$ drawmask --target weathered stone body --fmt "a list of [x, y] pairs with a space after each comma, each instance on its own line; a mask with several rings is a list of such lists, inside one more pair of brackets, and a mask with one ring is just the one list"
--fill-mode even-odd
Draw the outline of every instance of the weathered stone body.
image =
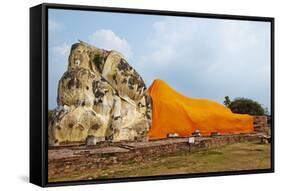
[[146, 87], [141, 77], [127, 62], [121, 54], [115, 51], [109, 51], [97, 48], [82, 42], [72, 45], [69, 57], [68, 68], [59, 81], [57, 102], [58, 106], [54, 111], [49, 121], [48, 131], [49, 137], [49, 145], [52, 146], [70, 142], [85, 142], [88, 136], [94, 136], [96, 140], [119, 141], [146, 140], [148, 131], [151, 124], [151, 100], [149, 96], [146, 92]]

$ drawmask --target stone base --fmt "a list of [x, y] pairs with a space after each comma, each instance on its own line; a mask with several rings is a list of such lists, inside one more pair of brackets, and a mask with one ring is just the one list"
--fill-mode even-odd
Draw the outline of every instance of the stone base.
[[100, 145], [84, 146], [60, 147], [56, 147], [48, 149], [48, 170], [49, 176], [73, 172], [85, 169], [108, 168], [109, 165], [116, 164], [121, 164], [129, 160], [138, 161], [151, 160], [154, 158], [178, 151], [198, 151], [198, 150], [214, 148], [233, 143], [249, 141], [260, 141], [264, 134], [262, 133], [253, 133], [249, 134], [239, 134], [223, 135], [215, 137], [196, 137], [193, 145], [188, 143], [188, 138], [174, 138], [145, 142], [125, 142]]

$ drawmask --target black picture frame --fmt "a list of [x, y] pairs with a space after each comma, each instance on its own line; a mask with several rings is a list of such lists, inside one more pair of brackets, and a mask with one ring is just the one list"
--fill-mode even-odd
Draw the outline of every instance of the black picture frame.
[[[30, 8], [30, 182], [39, 186], [46, 187], [54, 186], [73, 185], [104, 183], [140, 181], [151, 180], [158, 180], [182, 178], [188, 178], [212, 176], [220, 176], [245, 174], [268, 173], [274, 172], [274, 18], [270, 17], [245, 16], [239, 15], [212, 14], [206, 13], [179, 12], [175, 11], [146, 10], [142, 9], [133, 9], [110, 7], [103, 7], [79, 5], [51, 4], [41, 4]], [[93, 180], [73, 181], [50, 183], [49, 184], [47, 176], [48, 170], [48, 159], [47, 155], [48, 145], [47, 121], [48, 119], [48, 83], [48, 9], [52, 8], [68, 10], [76, 10], [99, 11], [103, 12], [126, 13], [156, 15], [168, 15], [168, 16], [212, 18], [238, 20], [257, 21], [263, 21], [271, 23], [271, 109], [271, 131], [272, 135], [271, 154], [271, 169], [217, 172], [201, 173], [194, 174], [176, 175], [151, 176], [143, 177], [124, 178], [101, 180]]]

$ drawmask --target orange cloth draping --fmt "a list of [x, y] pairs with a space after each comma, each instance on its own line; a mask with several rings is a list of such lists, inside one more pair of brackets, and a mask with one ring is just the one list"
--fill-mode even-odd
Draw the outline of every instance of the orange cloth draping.
[[149, 138], [152, 139], [166, 138], [168, 133], [176, 133], [184, 137], [189, 136], [197, 129], [199, 129], [202, 135], [207, 136], [212, 132], [218, 132], [222, 134], [227, 133], [244, 133], [253, 131], [253, 117], [245, 114], [235, 114], [229, 109], [223, 105], [211, 100], [192, 98], [185, 96], [172, 89], [168, 84], [161, 80], [155, 80], [148, 90], [148, 92], [152, 99], [152, 125], [149, 131]]

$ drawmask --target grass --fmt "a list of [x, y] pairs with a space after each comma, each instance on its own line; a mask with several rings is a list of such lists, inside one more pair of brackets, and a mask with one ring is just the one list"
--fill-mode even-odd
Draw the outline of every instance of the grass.
[[128, 161], [121, 165], [112, 165], [105, 169], [101, 169], [83, 170], [83, 172], [77, 172], [74, 174], [65, 174], [65, 176], [49, 177], [49, 182], [60, 181], [78, 180], [99, 179], [146, 176], [178, 174], [184, 174], [208, 172], [231, 171], [261, 169], [266, 169], [270, 168], [270, 144], [261, 144], [250, 142], [243, 143], [238, 143], [229, 145], [219, 148], [199, 151], [190, 153], [185, 151], [174, 153], [169, 155], [156, 158], [155, 159], [142, 162], [136, 162], [132, 160]]

